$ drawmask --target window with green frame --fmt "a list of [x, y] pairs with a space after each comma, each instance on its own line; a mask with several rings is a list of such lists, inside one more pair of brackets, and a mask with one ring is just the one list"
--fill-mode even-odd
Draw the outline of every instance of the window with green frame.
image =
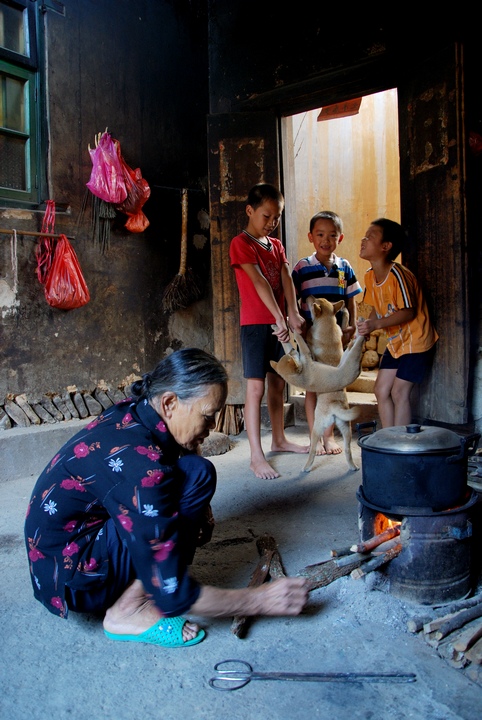
[[11, 205], [18, 202], [32, 204], [38, 203], [39, 199], [38, 175], [39, 121], [38, 99], [39, 79], [36, 22], [36, 4], [30, 0], [0, 0], [0, 203]]

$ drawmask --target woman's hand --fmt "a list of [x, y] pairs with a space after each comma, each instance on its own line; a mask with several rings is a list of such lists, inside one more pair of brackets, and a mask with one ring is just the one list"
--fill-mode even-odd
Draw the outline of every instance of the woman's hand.
[[272, 582], [264, 583], [252, 591], [259, 593], [262, 607], [260, 615], [279, 616], [294, 616], [299, 614], [305, 606], [308, 598], [308, 582], [305, 578], [295, 577], [285, 577]]
[[246, 616], [268, 615], [273, 616], [296, 616], [302, 611], [308, 599], [309, 583], [306, 578], [298, 577], [288, 577], [270, 582], [263, 583], [257, 587], [249, 587], [238, 589], [225, 589], [202, 585], [200, 594], [197, 600], [188, 611], [194, 614], [209, 617], [227, 617], [239, 615]]

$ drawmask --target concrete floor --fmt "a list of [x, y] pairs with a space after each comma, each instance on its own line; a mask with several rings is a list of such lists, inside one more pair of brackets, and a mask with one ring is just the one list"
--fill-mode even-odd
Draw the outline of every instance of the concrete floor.
[[[32, 474], [0, 481], [1, 634], [0, 717], [10, 720], [139, 720], [180, 718], [246, 720], [329, 718], [379, 720], [392, 716], [400, 720], [479, 720], [482, 712], [482, 687], [446, 663], [421, 637], [408, 633], [405, 622], [422, 609], [392, 596], [376, 572], [359, 581], [346, 576], [311, 593], [308, 608], [298, 618], [255, 618], [250, 624], [244, 640], [231, 633], [231, 619], [198, 619], [207, 632], [206, 640], [191, 648], [169, 650], [141, 644], [116, 643], [105, 639], [99, 619], [72, 614], [67, 622], [52, 615], [33, 599], [23, 539], [23, 518], [36, 476]], [[303, 456], [277, 453], [272, 461], [283, 476], [276, 480], [257, 480], [248, 469], [248, 441], [244, 433], [232, 439], [233, 449], [212, 458], [218, 470], [218, 489], [212, 504], [217, 523], [212, 542], [198, 551], [192, 571], [202, 582], [225, 587], [245, 587], [259, 558], [255, 540], [265, 532], [275, 537], [287, 574], [295, 574], [306, 565], [329, 559], [329, 550], [357, 542], [358, 530], [356, 491], [361, 482], [361, 471], [348, 472], [343, 455], [318, 458], [311, 473], [302, 473]], [[244, 659], [257, 671], [342, 672], [400, 672], [417, 674], [415, 683], [378, 683], [258, 681], [232, 693], [217, 692], [208, 685], [215, 663], [228, 658]], [[38, 434], [38, 461], [47, 452], [55, 454], [55, 429]], [[307, 426], [288, 427], [287, 437], [307, 443]], [[8, 430], [2, 438], [2, 457], [8, 450], [8, 432], [14, 449], [15, 430]], [[354, 458], [360, 463], [360, 450], [354, 438]], [[263, 443], [268, 450], [270, 437], [266, 430]], [[36, 440], [22, 441], [25, 448]], [[19, 449], [16, 467], [22, 460]]]

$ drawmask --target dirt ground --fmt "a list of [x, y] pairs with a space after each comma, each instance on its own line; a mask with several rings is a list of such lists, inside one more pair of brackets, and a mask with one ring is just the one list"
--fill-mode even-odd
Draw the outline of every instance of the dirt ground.
[[[428, 610], [392, 596], [382, 573], [372, 573], [359, 581], [346, 576], [312, 592], [306, 609], [298, 618], [255, 618], [249, 624], [245, 638], [237, 638], [231, 631], [232, 618], [210, 619], [196, 618], [208, 633], [204, 642], [190, 648], [169, 650], [142, 644], [116, 643], [105, 638], [99, 618], [71, 614], [67, 622], [52, 615], [33, 599], [23, 541], [23, 520], [35, 476], [0, 483], [1, 632], [0, 717], [10, 720], [145, 720], [150, 719], [175, 720], [179, 718], [247, 720], [326, 718], [376, 720], [392, 716], [400, 720], [479, 720], [482, 712], [482, 687], [451, 666], [419, 636], [407, 631], [407, 619]], [[272, 462], [282, 474], [277, 480], [257, 480], [248, 468], [248, 442], [244, 433], [231, 439], [232, 449], [211, 458], [218, 469], [218, 488], [212, 504], [217, 526], [211, 543], [197, 552], [192, 571], [201, 582], [224, 587], [247, 586], [259, 556], [255, 540], [266, 533], [274, 536], [287, 574], [295, 574], [307, 565], [329, 559], [330, 550], [358, 541], [358, 503], [355, 492], [361, 483], [361, 471], [349, 472], [343, 455], [317, 458], [311, 473], [303, 473], [303, 456], [277, 453]], [[235, 692], [217, 692], [209, 686], [215, 664], [230, 657], [248, 661], [256, 671], [321, 672], [387, 672], [416, 673], [415, 683], [253, 681]], [[307, 442], [306, 426], [287, 428], [287, 436], [299, 442]], [[353, 439], [354, 460], [360, 465], [360, 449]], [[268, 450], [270, 437], [266, 430], [264, 445]]]

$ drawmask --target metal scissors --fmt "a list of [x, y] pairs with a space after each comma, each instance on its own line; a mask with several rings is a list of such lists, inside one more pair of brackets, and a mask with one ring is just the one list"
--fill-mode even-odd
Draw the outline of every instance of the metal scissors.
[[389, 673], [324, 672], [301, 672], [297, 673], [287, 672], [256, 672], [248, 662], [241, 660], [229, 659], [217, 663], [214, 667], [217, 675], [209, 680], [209, 685], [216, 690], [225, 691], [233, 691], [243, 687], [253, 680], [285, 680], [289, 681], [342, 682], [413, 682], [417, 679], [414, 673], [401, 673], [397, 672]]

